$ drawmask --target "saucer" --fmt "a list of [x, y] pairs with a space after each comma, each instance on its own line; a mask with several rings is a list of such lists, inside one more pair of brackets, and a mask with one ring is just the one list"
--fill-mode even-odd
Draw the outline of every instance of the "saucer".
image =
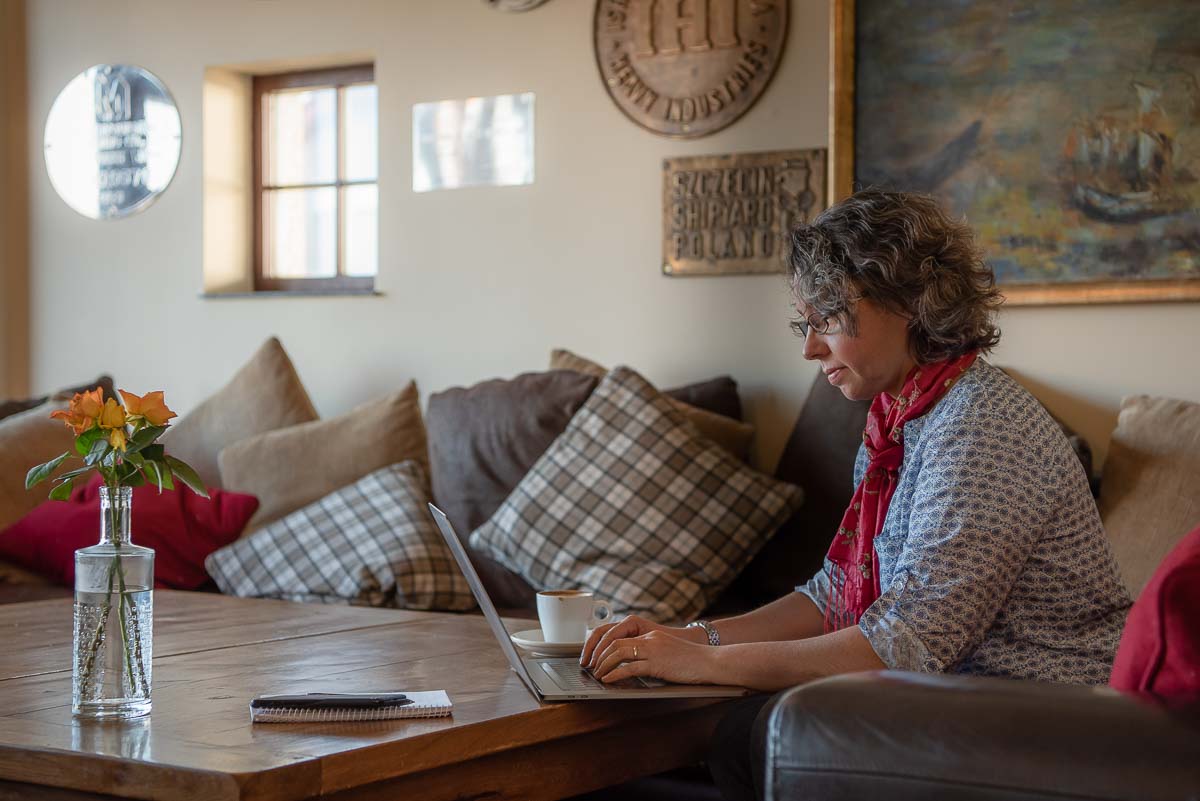
[[533, 654], [548, 656], [579, 656], [585, 642], [545, 642], [541, 628], [536, 628], [510, 634], [511, 641], [520, 648]]

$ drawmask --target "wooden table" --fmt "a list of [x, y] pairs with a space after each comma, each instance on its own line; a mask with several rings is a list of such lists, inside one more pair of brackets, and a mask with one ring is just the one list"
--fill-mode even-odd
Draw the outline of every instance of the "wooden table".
[[[511, 670], [482, 617], [312, 605], [231, 598], [213, 594], [158, 591], [155, 597], [153, 711], [149, 718], [121, 723], [76, 721], [70, 711], [71, 600], [52, 600], [0, 606], [0, 800], [112, 798], [280, 801], [315, 797], [339, 799], [556, 799], [697, 761], [726, 703], [701, 700], [582, 702], [540, 705]], [[260, 693], [446, 689], [455, 705], [452, 718], [329, 724], [250, 724], [247, 703]]]

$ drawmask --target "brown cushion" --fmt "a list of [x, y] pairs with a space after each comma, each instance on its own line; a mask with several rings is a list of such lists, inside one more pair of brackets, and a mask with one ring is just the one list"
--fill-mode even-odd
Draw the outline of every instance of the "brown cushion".
[[[468, 534], [491, 517], [591, 394], [599, 381], [594, 377], [570, 370], [554, 370], [543, 373], [528, 373], [509, 380], [489, 380], [468, 388], [454, 388], [430, 396], [426, 415], [433, 494], [436, 504], [444, 511], [465, 542]], [[535, 592], [523, 579], [481, 554], [471, 552], [472, 560], [496, 606], [504, 607], [528, 607], [534, 603]]]
[[[703, 435], [712, 440], [743, 461], [748, 461], [755, 431], [753, 426], [740, 421], [740, 401], [737, 401], [736, 384], [728, 376], [663, 392]], [[567, 369], [602, 379], [609, 371], [601, 365], [564, 349], [551, 350], [550, 369]], [[720, 405], [719, 409], [709, 409], [705, 400]], [[731, 387], [734, 400], [732, 404], [726, 398]]]
[[116, 398], [112, 376], [102, 375], [93, 381], [73, 387], [65, 388], [52, 394], [36, 398], [0, 401], [0, 420], [17, 413], [34, 408], [52, 399], [57, 400], [68, 400], [75, 394], [89, 391], [98, 387], [101, 388], [105, 399]]
[[1099, 503], [1101, 516], [1126, 586], [1135, 598], [1139, 595], [1156, 567], [1180, 539], [1200, 522], [1200, 404], [1179, 400], [1140, 395], [1124, 398], [1105, 464]]
[[318, 415], [291, 362], [278, 339], [269, 338], [226, 385], [173, 425], [161, 439], [168, 453], [190, 464], [209, 487], [221, 487], [217, 455], [228, 445], [265, 432], [316, 420]]
[[[70, 428], [58, 420], [51, 420], [48, 414], [57, 409], [67, 408], [65, 403], [51, 401], [40, 406], [11, 416], [0, 422], [0, 530], [21, 518], [46, 499], [54, 484], [44, 483], [30, 490], [25, 490], [24, 483], [28, 470], [73, 449], [74, 436]], [[68, 460], [59, 472], [80, 467], [80, 461]]]
[[853, 468], [865, 425], [869, 401], [856, 402], [848, 400], [818, 372], [800, 415], [789, 437], [775, 472], [777, 478], [803, 487], [806, 501], [755, 557], [739, 577], [730, 591], [753, 604], [783, 596], [812, 576], [820, 566], [853, 493]]
[[309, 504], [383, 467], [408, 460], [419, 462], [424, 476], [428, 470], [426, 437], [416, 384], [411, 381], [404, 389], [382, 400], [364, 404], [337, 418], [309, 422], [272, 431], [234, 443], [218, 454], [222, 488], [256, 496], [261, 504], [247, 525], [246, 534]]

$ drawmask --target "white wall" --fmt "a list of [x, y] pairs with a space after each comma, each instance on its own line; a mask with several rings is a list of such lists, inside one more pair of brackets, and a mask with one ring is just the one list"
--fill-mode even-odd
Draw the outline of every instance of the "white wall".
[[[672, 156], [824, 146], [826, 139], [828, 14], [825, 0], [793, 0], [788, 46], [781, 68], [759, 103], [734, 126], [698, 141], [676, 142], [645, 133], [616, 110], [600, 83], [591, 48], [591, 0], [553, 0], [534, 12], [510, 15], [491, 11], [479, 0], [123, 0], [34, 0], [29, 9], [33, 384], [44, 390], [105, 370], [133, 390], [165, 388], [170, 403], [185, 411], [219, 386], [268, 334], [281, 336], [323, 416], [334, 415], [416, 377], [423, 392], [543, 367], [550, 347], [562, 344], [599, 361], [630, 363], [663, 387], [729, 372], [739, 381], [750, 416], [760, 427], [759, 462], [771, 467], [815, 372], [786, 328], [787, 297], [782, 278], [767, 277], [668, 279], [660, 275], [661, 159]], [[202, 299], [201, 95], [205, 67], [363, 51], [374, 52], [380, 103], [380, 269], [377, 298]], [[1007, 337], [995, 360], [1015, 368], [1052, 408], [1083, 429], [1102, 452], [1122, 394], [1147, 391], [1200, 401], [1200, 367], [1192, 350], [1200, 340], [1200, 306], [1192, 304], [1013, 310], [1002, 318]], [[148, 211], [123, 221], [99, 223], [78, 216], [54, 195], [41, 161], [42, 124], [57, 92], [79, 71], [98, 62], [132, 62], [154, 71], [175, 95], [183, 121], [184, 149], [175, 182]], [[416, 195], [411, 192], [411, 106], [416, 102], [523, 91], [537, 93], [536, 184], [530, 187], [474, 189]]]

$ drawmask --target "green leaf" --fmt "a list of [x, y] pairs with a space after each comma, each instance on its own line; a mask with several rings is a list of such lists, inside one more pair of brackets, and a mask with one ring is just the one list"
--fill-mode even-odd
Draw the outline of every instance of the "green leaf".
[[171, 481], [169, 468], [156, 462], [147, 460], [142, 467], [147, 480], [157, 485], [160, 494], [164, 489], [173, 489], [173, 482]]
[[191, 467], [177, 458], [167, 455], [165, 461], [174, 476], [195, 492], [202, 497], [209, 498], [208, 494], [201, 479]]
[[67, 501], [71, 494], [73, 487], [73, 480], [67, 479], [54, 488], [49, 494], [49, 499], [59, 501]]
[[54, 480], [59, 481], [63, 481], [70, 480], [87, 473], [96, 468], [90, 466], [86, 466], [65, 473], [59, 476]]
[[118, 482], [120, 486], [137, 487], [145, 484], [146, 480], [140, 469], [133, 465], [126, 465], [121, 468], [121, 472], [118, 475]]
[[138, 452], [147, 460], [150, 461], [163, 462], [165, 455], [164, 447], [160, 444], [154, 444], [146, 446]]
[[127, 451], [136, 453], [153, 444], [155, 440], [168, 429], [164, 426], [149, 426], [136, 432], [131, 439]]
[[132, 453], [127, 451], [123, 456], [125, 462], [132, 464], [138, 467], [142, 467], [145, 460], [143, 455], [138, 453]]
[[171, 468], [163, 461], [159, 461], [155, 463], [162, 478], [162, 485], [165, 490], [175, 490], [175, 483], [172, 479]]
[[81, 456], [85, 457], [89, 454], [97, 440], [101, 440], [106, 438], [106, 432], [97, 427], [87, 430], [76, 438], [75, 445], [76, 452]]
[[48, 478], [61, 464], [70, 454], [67, 452], [43, 464], [36, 466], [28, 471], [25, 482], [26, 489], [29, 489]]
[[106, 439], [101, 438], [95, 440], [84, 458], [85, 464], [89, 465], [95, 465], [101, 462], [112, 451], [111, 447]]

